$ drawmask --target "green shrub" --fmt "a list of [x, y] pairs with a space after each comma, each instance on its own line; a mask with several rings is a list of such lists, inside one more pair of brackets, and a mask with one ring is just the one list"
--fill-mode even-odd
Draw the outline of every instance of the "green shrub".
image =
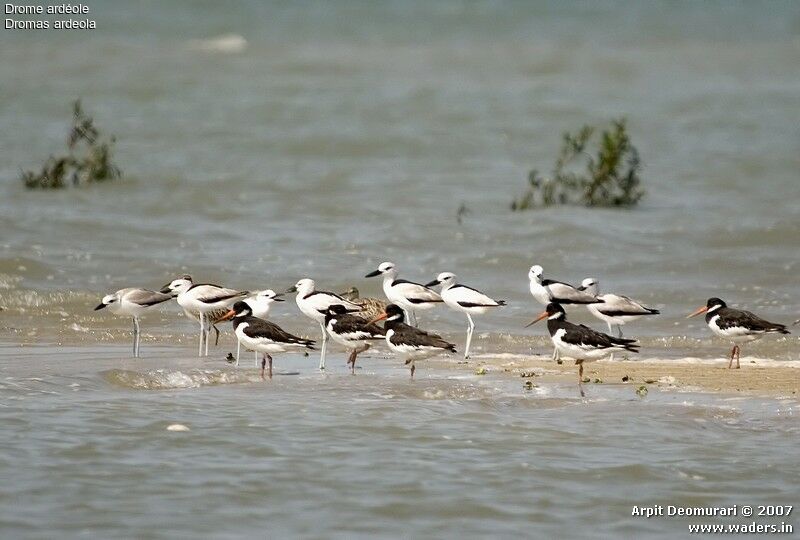
[[644, 194], [638, 175], [641, 165], [638, 152], [631, 142], [626, 129], [625, 119], [613, 121], [610, 129], [602, 131], [598, 147], [594, 156], [587, 150], [595, 131], [593, 127], [585, 126], [575, 135], [565, 132], [561, 150], [553, 170], [552, 178], [543, 178], [535, 168], [529, 174], [527, 191], [511, 203], [511, 210], [516, 211], [559, 204], [576, 204], [588, 206], [627, 207], [636, 205]]
[[73, 114], [72, 125], [67, 139], [68, 155], [55, 157], [50, 155], [39, 172], [30, 170], [22, 172], [21, 179], [28, 189], [54, 189], [63, 188], [69, 185], [77, 186], [91, 184], [121, 177], [121, 171], [112, 161], [112, 151], [115, 140], [113, 136], [105, 139], [101, 136], [92, 119], [84, 113], [79, 99], [73, 103]]

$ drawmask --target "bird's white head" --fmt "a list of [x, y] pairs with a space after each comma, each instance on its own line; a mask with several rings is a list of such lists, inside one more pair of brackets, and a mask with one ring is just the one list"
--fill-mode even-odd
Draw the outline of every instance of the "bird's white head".
[[438, 274], [436, 279], [426, 284], [427, 287], [432, 287], [442, 285], [444, 290], [448, 288], [455, 284], [456, 280], [456, 275], [451, 272], [442, 272]]
[[274, 290], [268, 289], [260, 291], [256, 294], [256, 298], [261, 301], [266, 303], [270, 303], [276, 301], [283, 301], [281, 296], [284, 296], [280, 293], [276, 293]]
[[374, 277], [380, 275], [388, 276], [392, 277], [396, 276], [397, 272], [396, 265], [392, 262], [387, 261], [380, 264], [377, 269], [369, 273], [364, 277]]
[[114, 313], [119, 307], [119, 302], [120, 298], [119, 293], [113, 293], [107, 295], [103, 297], [100, 304], [94, 309], [95, 311], [100, 310], [107, 307]]
[[315, 288], [315, 283], [313, 279], [307, 278], [303, 278], [298, 281], [294, 286], [290, 288], [286, 291], [287, 293], [296, 292], [300, 295], [304, 296], [314, 292]]
[[595, 295], [595, 296], [599, 294], [599, 281], [595, 278], [585, 278], [582, 282], [578, 290], [583, 290], [590, 294]]
[[192, 287], [193, 283], [191, 276], [185, 275], [181, 277], [174, 280], [168, 284], [163, 287], [160, 292], [165, 293], [171, 293], [174, 297], [187, 291]]
[[454, 283], [456, 279], [456, 275], [451, 272], [442, 272], [437, 276], [437, 280], [443, 284], [447, 284]]
[[543, 268], [538, 265], [533, 265], [530, 269], [528, 275], [530, 281], [541, 282], [543, 274]]

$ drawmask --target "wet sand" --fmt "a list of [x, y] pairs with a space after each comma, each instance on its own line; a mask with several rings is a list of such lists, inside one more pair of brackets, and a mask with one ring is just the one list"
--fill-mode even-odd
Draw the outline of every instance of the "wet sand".
[[[655, 358], [637, 361], [623, 360], [602, 360], [586, 364], [584, 371], [584, 388], [588, 391], [592, 385], [629, 385], [633, 393], [641, 386], [678, 391], [694, 391], [771, 397], [794, 396], [800, 395], [800, 362], [783, 362], [753, 357], [741, 357], [741, 369], [727, 369], [728, 360], [689, 358], [669, 360]], [[496, 355], [478, 356], [468, 362], [438, 359], [430, 360], [437, 367], [450, 366], [455, 369], [469, 370], [474, 373], [487, 372], [505, 372], [510, 376], [520, 378], [521, 384], [545, 382], [577, 382], [578, 368], [571, 359], [564, 359], [561, 365], [544, 356]]]

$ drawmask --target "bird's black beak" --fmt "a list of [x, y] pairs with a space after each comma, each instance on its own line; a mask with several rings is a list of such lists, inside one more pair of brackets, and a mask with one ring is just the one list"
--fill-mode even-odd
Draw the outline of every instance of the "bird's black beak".
[[292, 293], [297, 292], [297, 287], [295, 286], [293, 286], [289, 288], [284, 292], [287, 293]]
[[373, 271], [365, 275], [366, 278], [374, 277], [380, 275], [381, 275], [382, 272], [381, 271], [376, 269], [376, 270]]
[[172, 291], [170, 288], [169, 283], [161, 288], [159, 292], [167, 294], [172, 293]]
[[437, 279], [431, 281], [424, 286], [428, 287], [432, 287], [440, 284], [440, 281]]
[[94, 311], [97, 311], [105, 308], [107, 305], [103, 303], [100, 303], [96, 308], [95, 306]]
[[578, 287], [577, 286], [576, 290], [581, 291], [587, 290], [586, 289], [586, 287], [582, 285]]

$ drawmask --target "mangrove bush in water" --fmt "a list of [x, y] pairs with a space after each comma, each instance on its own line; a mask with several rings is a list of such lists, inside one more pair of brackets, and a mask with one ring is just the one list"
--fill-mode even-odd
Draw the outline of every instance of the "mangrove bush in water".
[[588, 206], [631, 207], [638, 203], [645, 191], [640, 186], [639, 172], [641, 165], [638, 152], [631, 142], [626, 129], [625, 119], [613, 121], [611, 128], [601, 132], [596, 152], [592, 154], [588, 149], [596, 129], [586, 125], [576, 134], [565, 133], [560, 153], [554, 167], [551, 178], [543, 178], [535, 168], [529, 174], [527, 191], [511, 203], [511, 210], [516, 211], [559, 204], [575, 204]]
[[107, 138], [102, 137], [92, 118], [83, 111], [80, 100], [73, 102], [73, 115], [72, 124], [67, 141], [67, 154], [60, 156], [50, 156], [39, 171], [22, 171], [22, 180], [28, 189], [52, 189], [63, 188], [69, 185], [77, 186], [91, 184], [121, 177], [121, 170], [112, 162], [112, 151], [115, 140], [113, 136]]

